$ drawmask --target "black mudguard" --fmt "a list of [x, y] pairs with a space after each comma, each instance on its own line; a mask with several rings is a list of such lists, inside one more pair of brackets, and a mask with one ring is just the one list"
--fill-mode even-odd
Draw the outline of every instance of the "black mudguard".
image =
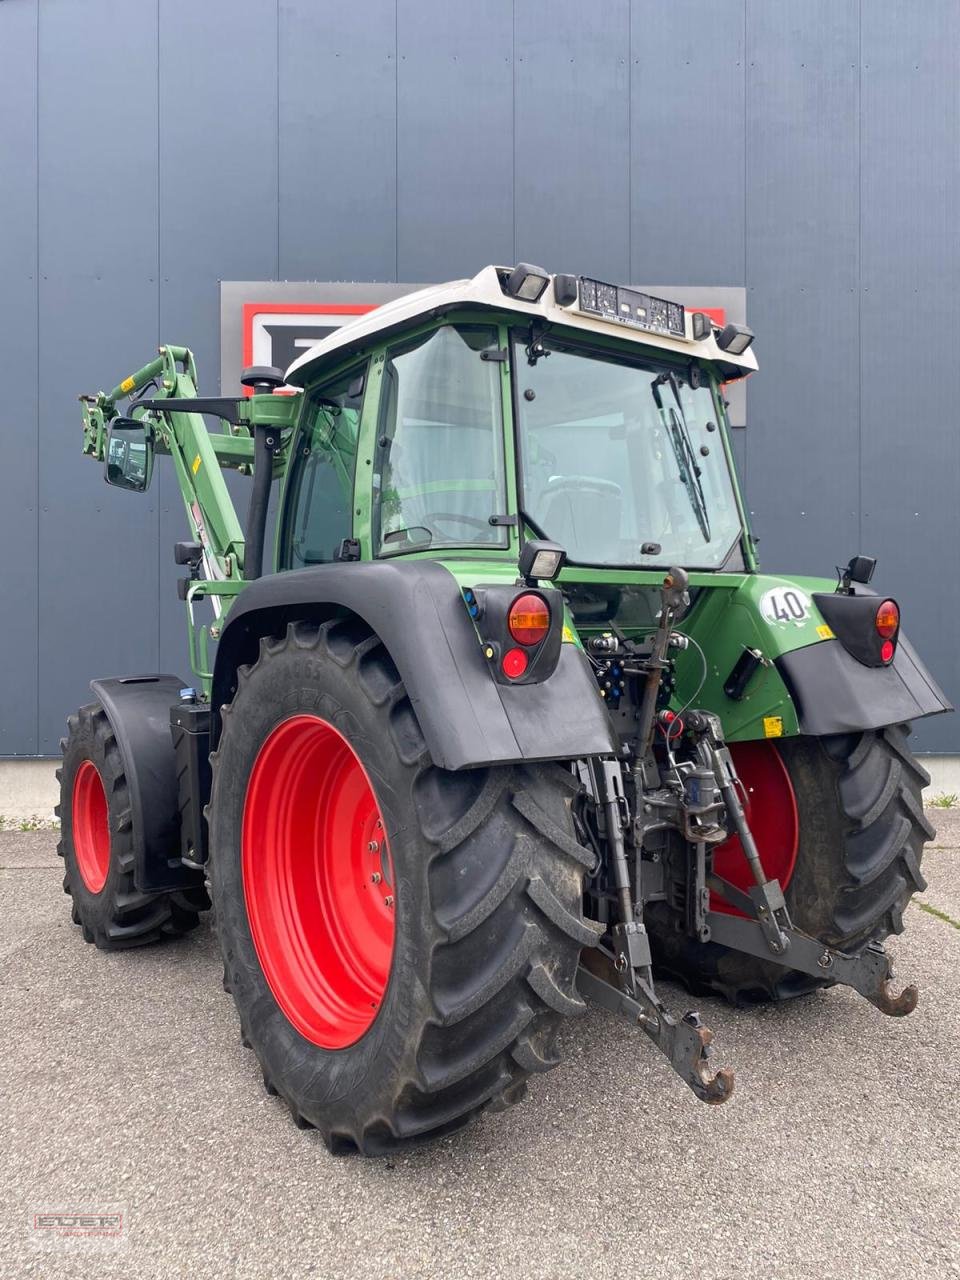
[[[433, 760], [440, 767], [453, 770], [514, 761], [566, 760], [618, 751], [615, 732], [586, 659], [578, 646], [564, 642], [556, 670], [541, 683], [511, 686], [496, 683], [487, 667], [455, 578], [437, 561], [336, 563], [260, 577], [245, 588], [232, 609], [217, 649], [212, 696], [214, 712], [233, 697], [238, 666], [257, 661], [261, 636], [283, 634], [289, 622], [299, 620], [322, 621], [341, 614], [354, 613], [376, 632], [390, 653], [410, 697]], [[218, 733], [219, 714], [212, 732]]]
[[148, 892], [192, 887], [203, 882], [202, 873], [187, 868], [180, 862], [180, 818], [175, 754], [170, 726], [170, 708], [178, 702], [183, 682], [175, 675], [163, 674], [93, 680], [90, 687], [107, 714], [121, 753], [130, 799], [135, 862], [134, 879], [137, 889]]
[[860, 662], [838, 641], [822, 642], [795, 650], [776, 659], [776, 665], [793, 700], [802, 733], [816, 736], [845, 733], [879, 728], [953, 710], [952, 706], [909, 642], [901, 634], [893, 663], [887, 667], [867, 666]]

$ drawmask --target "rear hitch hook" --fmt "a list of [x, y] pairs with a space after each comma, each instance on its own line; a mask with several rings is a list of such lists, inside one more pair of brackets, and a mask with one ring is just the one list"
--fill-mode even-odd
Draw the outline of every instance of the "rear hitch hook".
[[888, 1016], [901, 1017], [909, 1015], [916, 1007], [919, 996], [918, 989], [915, 985], [910, 984], [903, 988], [899, 995], [893, 995], [891, 987], [893, 979], [889, 978], [881, 983], [872, 1001], [879, 1010]]

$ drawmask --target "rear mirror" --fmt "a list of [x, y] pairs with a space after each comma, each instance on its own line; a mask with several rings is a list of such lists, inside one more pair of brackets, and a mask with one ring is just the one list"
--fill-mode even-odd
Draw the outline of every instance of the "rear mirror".
[[148, 488], [152, 474], [154, 453], [152, 435], [149, 435], [143, 423], [135, 419], [119, 417], [113, 420], [109, 425], [106, 448], [105, 479], [108, 484], [141, 493]]

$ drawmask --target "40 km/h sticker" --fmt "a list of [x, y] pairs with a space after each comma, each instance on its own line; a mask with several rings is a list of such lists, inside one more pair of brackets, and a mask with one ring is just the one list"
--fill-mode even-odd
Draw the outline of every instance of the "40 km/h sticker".
[[811, 602], [808, 596], [796, 587], [777, 587], [765, 592], [760, 601], [760, 610], [763, 617], [769, 622], [779, 624], [793, 624], [801, 627], [810, 615]]

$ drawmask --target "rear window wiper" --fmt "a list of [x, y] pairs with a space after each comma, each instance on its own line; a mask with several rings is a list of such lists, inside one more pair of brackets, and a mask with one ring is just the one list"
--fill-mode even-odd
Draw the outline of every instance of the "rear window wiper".
[[686, 490], [705, 541], [710, 542], [711, 536], [709, 516], [700, 478], [701, 470], [696, 461], [675, 375], [669, 373], [658, 375], [651, 384], [652, 395], [658, 408], [663, 415], [664, 408], [658, 385], [668, 381], [676, 401], [677, 409], [670, 407], [668, 415], [668, 431], [680, 473], [680, 479]]

